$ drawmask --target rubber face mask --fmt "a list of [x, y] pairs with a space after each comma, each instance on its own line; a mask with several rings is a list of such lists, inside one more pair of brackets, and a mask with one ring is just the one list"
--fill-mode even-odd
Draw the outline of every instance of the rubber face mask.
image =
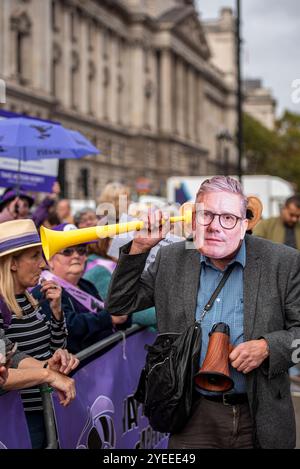
[[241, 211], [242, 205], [242, 201], [239, 195], [226, 192], [209, 192], [201, 195], [196, 204], [195, 223], [195, 239], [196, 248], [204, 255], [213, 259], [221, 259], [229, 257], [236, 252], [245, 236], [248, 223], [244, 218]]

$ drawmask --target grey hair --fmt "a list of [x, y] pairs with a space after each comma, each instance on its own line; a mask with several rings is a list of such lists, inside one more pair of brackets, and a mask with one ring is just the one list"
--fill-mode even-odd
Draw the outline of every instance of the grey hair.
[[241, 185], [239, 181], [229, 176], [215, 176], [210, 179], [206, 179], [201, 185], [198, 191], [196, 197], [196, 201], [199, 196], [205, 193], [212, 192], [226, 192], [234, 194], [240, 195], [241, 199], [241, 212], [243, 217], [246, 217], [248, 201], [244, 193]]
[[84, 207], [75, 213], [74, 218], [74, 223], [77, 227], [81, 220], [82, 216], [86, 214], [87, 213], [91, 212], [96, 213], [96, 212], [93, 208], [89, 207]]

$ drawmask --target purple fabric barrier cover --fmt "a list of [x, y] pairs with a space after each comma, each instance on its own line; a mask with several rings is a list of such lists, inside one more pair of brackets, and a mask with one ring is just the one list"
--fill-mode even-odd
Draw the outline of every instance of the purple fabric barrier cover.
[[142, 415], [142, 405], [133, 399], [133, 395], [137, 386], [140, 373], [145, 361], [145, 354], [144, 345], [153, 343], [156, 335], [144, 330], [126, 338], [126, 344], [118, 343], [110, 350], [92, 361], [78, 371], [74, 376], [76, 383], [76, 398], [71, 405], [65, 408], [60, 405], [55, 394], [53, 398], [60, 443], [60, 447], [68, 449], [72, 448], [85, 449], [89, 448], [106, 449], [114, 448], [119, 449], [145, 449], [158, 448], [163, 449], [167, 447], [168, 436], [152, 430], [146, 417]]
[[31, 444], [22, 402], [18, 392], [10, 392], [0, 396], [0, 449], [31, 449]]

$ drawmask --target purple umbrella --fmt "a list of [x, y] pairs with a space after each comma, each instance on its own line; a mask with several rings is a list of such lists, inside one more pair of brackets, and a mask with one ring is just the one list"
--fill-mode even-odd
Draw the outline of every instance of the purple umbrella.
[[[33, 119], [22, 117], [17, 118], [11, 118], [0, 121], [0, 157], [5, 157], [18, 159], [18, 173], [20, 176], [21, 161], [49, 159], [63, 159], [80, 158], [86, 155], [95, 155], [101, 152], [79, 132], [70, 130], [65, 128], [59, 124]], [[18, 187], [20, 185], [18, 179]]]

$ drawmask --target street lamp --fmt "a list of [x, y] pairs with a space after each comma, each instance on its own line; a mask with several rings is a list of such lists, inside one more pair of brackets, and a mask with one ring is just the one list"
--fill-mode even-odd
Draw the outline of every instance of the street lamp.
[[242, 89], [241, 66], [241, 48], [242, 44], [241, 33], [241, 0], [236, 0], [236, 52], [237, 74], [237, 116], [238, 120], [237, 131], [238, 160], [238, 176], [241, 183], [242, 179], [242, 170], [243, 166], [242, 162], [243, 150], [243, 127], [242, 104]]

